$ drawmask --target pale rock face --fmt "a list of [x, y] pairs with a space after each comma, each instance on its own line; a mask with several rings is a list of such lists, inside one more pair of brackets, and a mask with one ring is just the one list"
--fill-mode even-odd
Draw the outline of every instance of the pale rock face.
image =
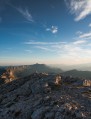
[[57, 85], [61, 84], [61, 76], [56, 76], [55, 84]]
[[84, 81], [83, 82], [83, 86], [91, 86], [91, 80], [86, 80]]
[[5, 84], [6, 83], [10, 82], [15, 79], [15, 77], [12, 71], [12, 70], [7, 69], [7, 71], [6, 72], [2, 74], [1, 78], [5, 80]]

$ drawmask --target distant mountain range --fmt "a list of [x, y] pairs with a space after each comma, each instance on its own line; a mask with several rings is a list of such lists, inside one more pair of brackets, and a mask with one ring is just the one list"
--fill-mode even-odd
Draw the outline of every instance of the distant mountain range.
[[6, 79], [10, 79], [12, 80], [25, 77], [30, 75], [31, 74], [36, 72], [37, 73], [51, 73], [56, 74], [54, 73], [59, 74], [66, 76], [79, 77], [89, 79], [91, 79], [91, 71], [85, 71], [75, 70], [63, 71], [60, 67], [58, 68], [51, 67], [47, 65], [43, 64], [34, 64], [32, 65], [26, 65], [18, 66], [14, 66], [0, 67], [0, 78], [3, 79], [1, 78], [5, 79], [4, 82]]
[[62, 73], [62, 75], [75, 77], [83, 78], [86, 79], [84, 78], [88, 79], [91, 79], [91, 71], [84, 71], [72, 70], [68, 70], [70, 71], [66, 71]]
[[54, 67], [60, 68], [61, 66], [62, 70], [66, 71], [76, 69], [76, 70], [87, 71], [91, 71], [91, 63], [88, 63], [84, 64], [71, 65], [57, 64], [53, 64], [49, 66]]
[[9, 75], [14, 75], [12, 76], [16, 78], [25, 77], [31, 74], [36, 72], [41, 73], [43, 72], [48, 73], [59, 73], [63, 72], [61, 69], [57, 68], [52, 68], [44, 64], [35, 64], [31, 65], [27, 65], [17, 66], [1, 67], [0, 70], [0, 76], [2, 73], [4, 78], [6, 74], [8, 77], [13, 77]]

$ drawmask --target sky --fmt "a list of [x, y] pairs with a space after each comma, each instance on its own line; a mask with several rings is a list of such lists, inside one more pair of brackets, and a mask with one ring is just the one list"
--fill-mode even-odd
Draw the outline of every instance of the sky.
[[15, 65], [39, 63], [50, 64], [68, 64], [66, 65], [74, 64], [78, 64], [91, 63], [91, 0], [0, 0], [0, 65]]

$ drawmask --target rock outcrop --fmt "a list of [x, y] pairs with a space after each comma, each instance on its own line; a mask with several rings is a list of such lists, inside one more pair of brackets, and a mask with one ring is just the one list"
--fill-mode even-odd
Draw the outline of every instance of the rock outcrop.
[[91, 80], [84, 80], [83, 82], [83, 86], [91, 86]]
[[[43, 73], [34, 73], [27, 77], [18, 79], [8, 83], [4, 84], [0, 86], [0, 119], [91, 119], [91, 87], [85, 87], [82, 85], [78, 85], [79, 80], [72, 77], [70, 77], [68, 81], [68, 78], [63, 76], [52, 74], [47, 75]], [[87, 95], [88, 93], [89, 91], [89, 95]], [[71, 82], [70, 79], [70, 78], [71, 78]], [[66, 82], [67, 80], [67, 84]]]
[[1, 79], [3, 79], [5, 83], [11, 82], [11, 81], [15, 79], [15, 77], [12, 70], [11, 69], [7, 69], [6, 72], [1, 75]]

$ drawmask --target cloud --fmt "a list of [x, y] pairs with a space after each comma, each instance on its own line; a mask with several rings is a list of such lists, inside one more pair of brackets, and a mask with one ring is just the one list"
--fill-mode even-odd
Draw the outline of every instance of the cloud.
[[46, 31], [50, 31], [54, 34], [56, 34], [58, 31], [58, 27], [56, 26], [51, 26], [51, 28], [46, 28]]
[[67, 42], [43, 42], [31, 41], [27, 41], [29, 42], [24, 42], [24, 44], [31, 45], [52, 45], [63, 44]]
[[81, 35], [82, 33], [82, 31], [77, 31], [76, 33], [77, 35]]
[[83, 63], [86, 62], [84, 63], [88, 62], [88, 59], [91, 59], [91, 48], [87, 45], [89, 45], [89, 42], [81, 41], [83, 42], [79, 41], [75, 41], [73, 42], [69, 42], [65, 44], [61, 45], [56, 45], [51, 47], [54, 49], [56, 49], [56, 54], [59, 56], [57, 56], [60, 60], [60, 62], [67, 63], [72, 63], [70, 64], [74, 63], [72, 64], [78, 63], [76, 64], [83, 62]]
[[33, 52], [30, 50], [25, 50], [26, 52], [31, 53]]
[[83, 44], [87, 42], [86, 40], [78, 40], [74, 42], [73, 43], [73, 44], [78, 45], [79, 45]]
[[28, 22], [34, 22], [33, 18], [28, 8], [17, 7], [12, 4], [10, 2], [8, 3], [7, 4], [18, 11]]
[[30, 22], [34, 22], [33, 18], [31, 14], [28, 9], [24, 9], [20, 7], [18, 8], [16, 8], [19, 13], [28, 21]]
[[37, 42], [35, 41], [27, 42], [24, 44], [33, 45], [34, 45], [34, 47], [42, 50], [55, 52], [59, 54], [66, 54], [66, 52], [68, 56], [68, 54], [72, 55], [74, 54], [74, 55], [78, 53], [81, 53], [83, 50], [83, 53], [85, 49], [83, 48], [87, 45], [89, 45], [88, 41], [84, 40], [76, 40], [73, 42]]
[[46, 51], [51, 51], [52, 53], [53, 50], [43, 46], [37, 46], [34, 48], [36, 48]]
[[91, 0], [65, 0], [66, 3], [70, 10], [71, 14], [75, 14], [75, 21], [78, 21], [83, 19], [89, 15], [91, 14]]
[[91, 23], [90, 22], [89, 27], [91, 27]]
[[[56, 62], [68, 64], [74, 64], [87, 63], [91, 61], [91, 41], [89, 40], [87, 40], [83, 38], [79, 38], [80, 35], [79, 35], [77, 40], [76, 40], [69, 42], [70, 41], [66, 42], [51, 42], [35, 41], [30, 41], [23, 43], [27, 45], [32, 45], [32, 47], [36, 50], [40, 52], [44, 51], [45, 55], [46, 55], [47, 52], [47, 55], [49, 55], [48, 57], [49, 61], [50, 59], [53, 55], [53, 62]], [[40, 51], [38, 50], [39, 48], [40, 50]], [[83, 35], [82, 33], [81, 35]]]
[[91, 39], [91, 32], [87, 32], [89, 33], [84, 33], [79, 36], [79, 38], [90, 39]]

